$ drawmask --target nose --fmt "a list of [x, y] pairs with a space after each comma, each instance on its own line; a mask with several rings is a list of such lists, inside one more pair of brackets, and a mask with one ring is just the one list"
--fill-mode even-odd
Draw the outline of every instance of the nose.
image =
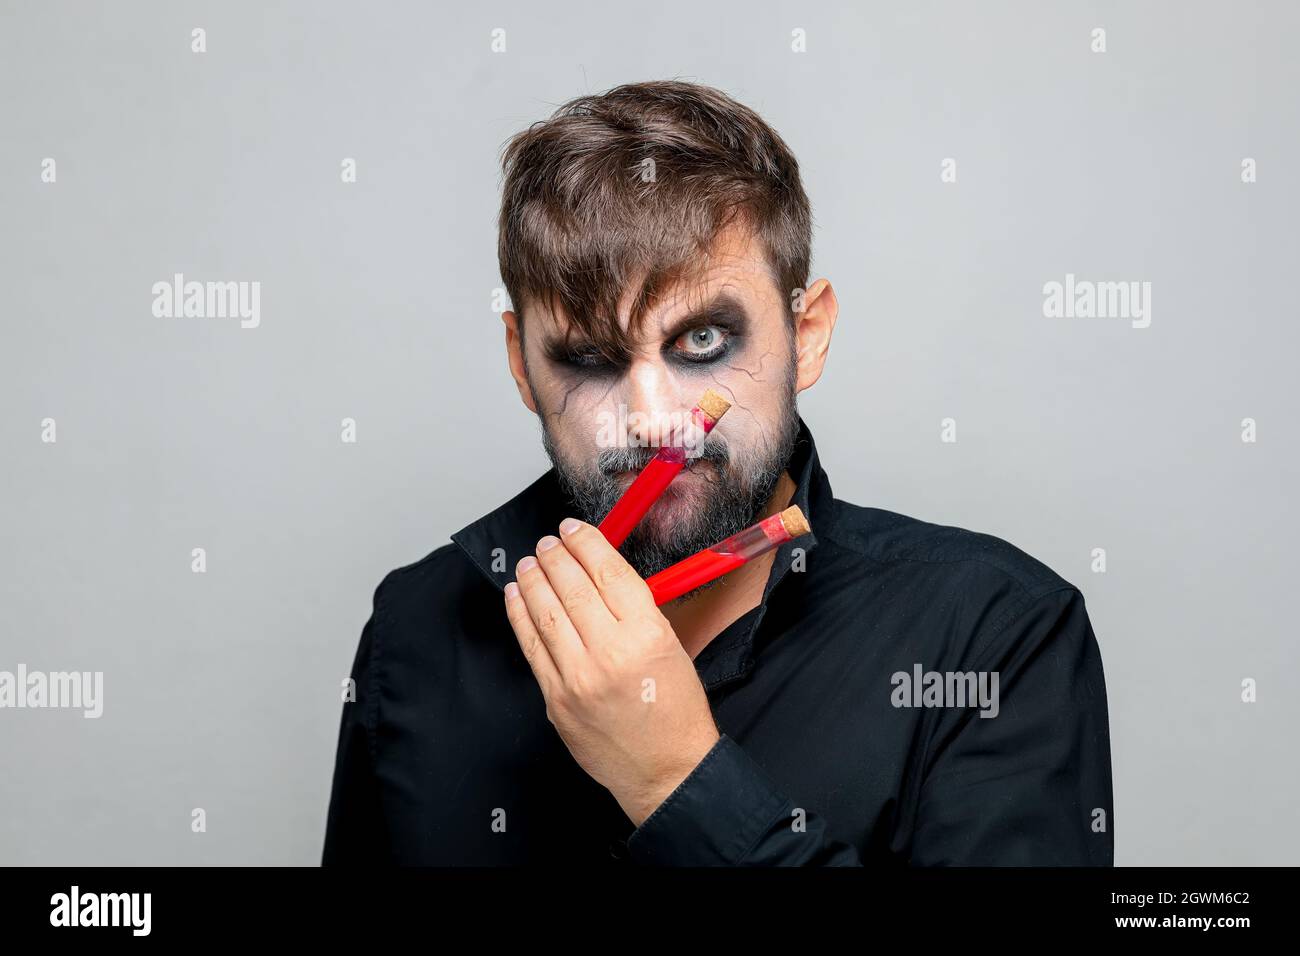
[[674, 437], [674, 425], [690, 408], [682, 403], [683, 396], [678, 382], [661, 360], [638, 357], [631, 365], [624, 380], [621, 398], [627, 409], [627, 438], [629, 445], [640, 447], [653, 447], [670, 444]]

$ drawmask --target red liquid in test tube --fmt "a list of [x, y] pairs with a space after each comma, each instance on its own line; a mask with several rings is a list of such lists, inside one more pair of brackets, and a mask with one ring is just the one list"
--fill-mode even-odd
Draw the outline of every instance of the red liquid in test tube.
[[781, 513], [773, 515], [709, 548], [699, 552], [646, 579], [657, 605], [664, 604], [703, 584], [722, 576], [749, 561], [811, 530], [799, 507], [792, 506]]

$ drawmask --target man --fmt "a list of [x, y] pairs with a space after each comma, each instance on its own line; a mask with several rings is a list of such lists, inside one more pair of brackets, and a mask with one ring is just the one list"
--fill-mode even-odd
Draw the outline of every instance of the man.
[[[513, 139], [507, 150], [498, 258], [515, 311], [504, 312], [508, 364], [524, 405], [539, 418], [553, 468], [513, 499], [452, 536], [452, 542], [382, 580], [352, 667], [357, 699], [344, 705], [323, 861], [415, 864], [914, 865], [1112, 865], [1110, 742], [1103, 670], [1081, 593], [1049, 569], [1002, 540], [836, 500], [795, 397], [821, 377], [838, 307], [828, 280], [808, 282], [812, 219], [796, 163], [783, 141], [755, 113], [716, 90], [679, 81], [629, 85], [574, 101]], [[665, 438], [644, 424], [683, 414], [710, 387], [733, 405], [618, 551], [594, 527]], [[813, 531], [658, 609], [643, 578], [794, 503], [807, 515]]]

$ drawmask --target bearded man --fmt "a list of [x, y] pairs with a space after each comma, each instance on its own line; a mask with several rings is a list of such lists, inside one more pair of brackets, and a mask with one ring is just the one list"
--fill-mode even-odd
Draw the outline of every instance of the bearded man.
[[[524, 407], [538, 419], [552, 468], [514, 498], [458, 532], [422, 560], [388, 574], [377, 589], [352, 668], [356, 697], [344, 705], [322, 862], [439, 865], [1112, 865], [1110, 745], [1101, 658], [1080, 591], [1007, 541], [836, 499], [795, 397], [822, 377], [839, 309], [829, 280], [809, 282], [812, 217], [795, 158], [780, 136], [753, 111], [714, 88], [675, 81], [631, 84], [574, 100], [512, 139], [505, 152], [498, 260], [514, 310], [504, 312], [506, 359]], [[645, 425], [683, 414], [710, 388], [731, 407], [619, 549], [596, 527], [665, 439]], [[813, 531], [659, 607], [643, 579], [793, 504], [801, 508]], [[611, 442], [608, 422], [629, 422]]]

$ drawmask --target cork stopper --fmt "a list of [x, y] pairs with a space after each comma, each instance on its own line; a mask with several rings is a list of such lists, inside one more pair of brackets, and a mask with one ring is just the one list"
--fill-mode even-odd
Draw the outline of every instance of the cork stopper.
[[730, 403], [714, 390], [708, 389], [698, 403], [697, 407], [715, 423], [723, 416], [730, 407]]
[[807, 520], [798, 506], [791, 506], [780, 513], [782, 523], [792, 538], [809, 533], [811, 529]]

